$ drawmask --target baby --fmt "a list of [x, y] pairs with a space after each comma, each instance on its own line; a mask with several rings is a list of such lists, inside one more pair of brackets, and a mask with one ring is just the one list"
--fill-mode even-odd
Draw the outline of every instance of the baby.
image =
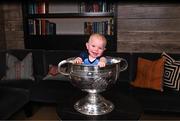
[[91, 35], [87, 43], [86, 44], [87, 52], [85, 51], [79, 54], [81, 55], [75, 59], [74, 62], [74, 63], [78, 64], [82, 64], [82, 63], [86, 65], [98, 65], [100, 67], [105, 67], [107, 62], [106, 58], [102, 56], [104, 51], [106, 50], [106, 46], [107, 42], [106, 38], [102, 35], [97, 33], [95, 33]]

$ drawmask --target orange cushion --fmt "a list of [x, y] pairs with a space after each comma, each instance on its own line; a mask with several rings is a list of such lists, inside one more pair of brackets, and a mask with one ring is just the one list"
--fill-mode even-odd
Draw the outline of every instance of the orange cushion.
[[137, 71], [136, 78], [135, 80], [131, 82], [131, 86], [132, 85], [136, 87], [152, 89], [160, 91], [163, 91], [163, 78], [164, 66], [164, 62], [165, 62], [163, 58], [161, 58], [157, 60], [152, 61], [150, 60], [144, 59], [139, 57], [138, 60]]

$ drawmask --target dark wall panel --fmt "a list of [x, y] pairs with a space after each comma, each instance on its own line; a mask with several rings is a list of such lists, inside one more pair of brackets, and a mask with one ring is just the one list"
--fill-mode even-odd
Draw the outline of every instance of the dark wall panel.
[[180, 52], [180, 3], [171, 3], [167, 4], [159, 3], [120, 3], [119, 1], [118, 6], [118, 12], [117, 21], [118, 25], [117, 27], [118, 35], [117, 33], [118, 43], [118, 51], [124, 51], [149, 52], [160, 52], [164, 51], [169, 52]]

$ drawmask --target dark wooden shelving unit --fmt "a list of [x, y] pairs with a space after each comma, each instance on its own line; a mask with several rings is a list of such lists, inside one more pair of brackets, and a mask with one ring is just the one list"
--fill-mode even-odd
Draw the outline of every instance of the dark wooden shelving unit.
[[[64, 13], [65, 12], [59, 13], [46, 13], [40, 14], [38, 13], [30, 14], [28, 11], [29, 2], [28, 1], [24, 1], [26, 2], [23, 2], [23, 8], [22, 6], [23, 12], [24, 34], [24, 36], [25, 48], [30, 49], [37, 49], [56, 50], [83, 50], [88, 39], [90, 35], [89, 35], [82, 33], [61, 33], [63, 34], [59, 33], [50, 35], [33, 34], [35, 35], [30, 34], [29, 29], [29, 25], [28, 21], [38, 19], [36, 20], [43, 19], [69, 19], [95, 19], [104, 19], [104, 18], [113, 20], [113, 35], [104, 34], [108, 41], [107, 48], [107, 50], [112, 51], [116, 51], [117, 47], [117, 32], [116, 11], [116, 6], [114, 3], [114, 11], [112, 12], [82, 12], [68, 13], [70, 12]], [[61, 2], [56, 2], [56, 4], [61, 4]], [[75, 29], [72, 27], [73, 30], [76, 31], [76, 27]]]

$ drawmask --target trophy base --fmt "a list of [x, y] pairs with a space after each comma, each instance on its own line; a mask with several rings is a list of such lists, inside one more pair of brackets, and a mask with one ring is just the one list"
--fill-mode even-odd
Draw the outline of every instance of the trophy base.
[[87, 115], [101, 115], [109, 113], [114, 109], [114, 107], [113, 103], [110, 102], [100, 95], [96, 93], [90, 93], [85, 97], [76, 102], [74, 106], [75, 110], [76, 110], [81, 113]]

